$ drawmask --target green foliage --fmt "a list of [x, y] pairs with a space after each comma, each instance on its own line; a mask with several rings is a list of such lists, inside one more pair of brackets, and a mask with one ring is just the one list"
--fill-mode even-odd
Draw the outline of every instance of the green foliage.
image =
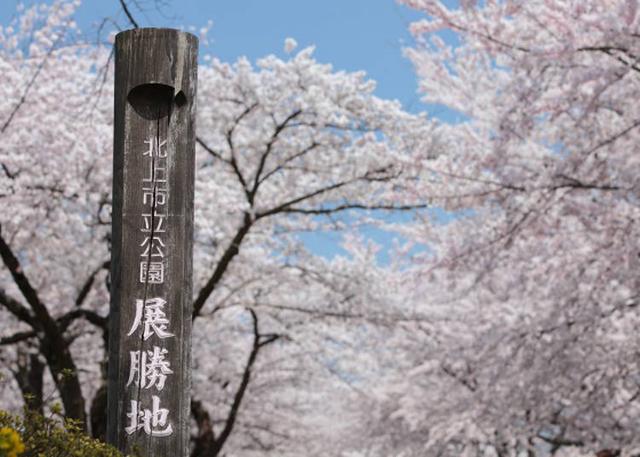
[[[75, 421], [64, 420], [56, 412], [54, 406], [51, 417], [45, 417], [31, 411], [26, 411], [23, 419], [0, 410], [0, 430], [4, 430], [7, 437], [7, 441], [12, 447], [6, 452], [0, 448], [0, 457], [125, 457], [121, 453], [109, 445], [93, 439], [84, 433]], [[24, 443], [24, 449], [20, 448], [17, 443]], [[11, 448], [18, 452], [11, 453]]]

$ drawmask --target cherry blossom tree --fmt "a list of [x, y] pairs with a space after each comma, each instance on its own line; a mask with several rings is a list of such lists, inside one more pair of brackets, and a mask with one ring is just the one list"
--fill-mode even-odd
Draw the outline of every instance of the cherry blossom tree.
[[[376, 265], [376, 248], [357, 235], [360, 226], [387, 223], [378, 214], [417, 210], [425, 205], [413, 188], [422, 170], [414, 151], [437, 151], [436, 129], [424, 117], [406, 114], [398, 103], [374, 97], [374, 84], [361, 73], [338, 72], [314, 60], [312, 47], [294, 53], [295, 42], [286, 41], [287, 58], [266, 57], [253, 66], [244, 58], [232, 65], [214, 60], [199, 69], [194, 300], [193, 455], [262, 455], [268, 450], [281, 455], [323, 455], [330, 440], [348, 439], [349, 424], [335, 424], [331, 414], [359, 421], [340, 400], [357, 395], [356, 381], [376, 359], [375, 353], [357, 350], [398, 323], [423, 320], [424, 316], [392, 297], [393, 266]], [[84, 42], [72, 19], [76, 2], [62, 0], [24, 10], [11, 25], [0, 29], [0, 63], [5, 80], [0, 90], [0, 200], [3, 209], [0, 219], [0, 323], [0, 357], [10, 373], [1, 383], [3, 407], [18, 407], [22, 399], [38, 410], [59, 399], [67, 417], [86, 423], [96, 437], [104, 434], [106, 351], [109, 291], [112, 119], [112, 73], [110, 48]], [[345, 255], [329, 260], [309, 251], [301, 235], [321, 231], [343, 231]]]
[[438, 0], [401, 0], [405, 4], [425, 13], [426, 18], [411, 25], [417, 43], [405, 52], [414, 64], [425, 101], [454, 112], [459, 121], [449, 127], [447, 152], [426, 166], [432, 177], [423, 183], [423, 195], [452, 213], [449, 221], [425, 220], [421, 228], [407, 227], [407, 233], [429, 244], [430, 250], [421, 257], [415, 296], [429, 307], [434, 324], [410, 377], [392, 377], [399, 391], [385, 394], [396, 409], [390, 417], [403, 418], [410, 430], [422, 430], [427, 450], [412, 455], [584, 455], [597, 450], [629, 455], [638, 444], [637, 430], [640, 423], [638, 344], [638, 174], [639, 112], [635, 101], [639, 91], [640, 22], [636, 1], [615, 0], [517, 1], [462, 1], [455, 9]]

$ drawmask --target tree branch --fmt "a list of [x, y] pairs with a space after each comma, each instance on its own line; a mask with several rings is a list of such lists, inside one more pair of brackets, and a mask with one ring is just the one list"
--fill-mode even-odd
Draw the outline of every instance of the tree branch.
[[337, 212], [356, 209], [363, 210], [373, 210], [396, 211], [407, 211], [411, 210], [424, 209], [430, 206], [426, 204], [406, 205], [375, 205], [353, 204], [343, 204], [328, 208], [306, 209], [308, 208], [285, 208], [280, 212], [287, 213], [293, 213], [311, 215], [319, 215], [332, 214]]
[[271, 209], [261, 212], [256, 215], [256, 219], [257, 219], [269, 216], [282, 212], [293, 205], [312, 198], [346, 186], [359, 180], [361, 178], [356, 178], [351, 180], [345, 181], [321, 188], [309, 193], [293, 199], [279, 205]]
[[[53, 331], [54, 333], [58, 330], [50, 327], [53, 322], [46, 308], [40, 299], [37, 293], [24, 273], [17, 258], [14, 254], [10, 247], [6, 242], [0, 231], [0, 256], [22, 294], [34, 312], [36, 317], [41, 325], [42, 324], [46, 331]], [[7, 303], [15, 308], [15, 304], [9, 300], [2, 304]]]
[[105, 269], [109, 269], [110, 265], [110, 261], [105, 261], [91, 273], [80, 290], [76, 298], [75, 303], [76, 307], [80, 307], [84, 302], [90, 291], [95, 281], [96, 276], [101, 270]]
[[604, 184], [590, 183], [586, 183], [581, 181], [577, 179], [560, 173], [557, 177], [566, 181], [566, 183], [549, 186], [553, 190], [565, 188], [569, 188], [591, 190], [614, 191], [623, 189], [621, 187], [611, 184], [606, 183]]
[[232, 431], [236, 421], [238, 412], [251, 379], [253, 365], [255, 364], [259, 352], [262, 347], [275, 341], [280, 335], [260, 335], [259, 328], [258, 316], [252, 308], [247, 308], [252, 318], [253, 324], [253, 343], [251, 351], [244, 370], [240, 384], [236, 392], [223, 429], [219, 436], [215, 441], [214, 449], [211, 455], [218, 455]]
[[305, 155], [320, 145], [318, 142], [313, 141], [309, 146], [303, 149], [284, 160], [283, 162], [271, 170], [261, 177], [258, 184], [260, 184], [264, 182], [270, 177], [274, 174], [283, 169], [286, 164], [296, 159]]
[[215, 158], [224, 162], [228, 164], [230, 164], [229, 160], [224, 159], [220, 153], [214, 150], [206, 144], [202, 138], [200, 137], [196, 137], [196, 142], [201, 146], [211, 155]]
[[193, 399], [191, 401], [191, 414], [196, 423], [198, 431], [196, 436], [193, 437], [194, 447], [190, 457], [212, 457], [216, 455], [213, 451], [216, 441], [213, 426], [213, 422], [209, 414], [200, 401]]
[[67, 417], [79, 420], [81, 424], [85, 426], [86, 416], [84, 409], [84, 402], [75, 364], [57, 322], [51, 316], [48, 310], [42, 301], [24, 273], [18, 260], [9, 246], [5, 241], [0, 230], [0, 256], [35, 315], [33, 330], [43, 329], [43, 335], [38, 335], [41, 351], [46, 359], [57, 387], [61, 395]]
[[5, 293], [4, 289], [0, 288], [0, 304], [4, 306], [10, 312], [21, 321], [26, 323], [34, 329], [38, 329], [39, 325], [35, 318], [30, 311], [17, 300], [10, 296]]
[[0, 338], [0, 346], [10, 345], [18, 343], [36, 337], [37, 335], [35, 331], [26, 331], [24, 332], [18, 332], [13, 335], [5, 337]]
[[581, 440], [571, 440], [560, 437], [552, 437], [546, 436], [538, 432], [537, 437], [540, 439], [554, 446], [560, 447], [567, 446], [581, 447], [585, 445]]
[[277, 140], [281, 131], [285, 129], [288, 123], [294, 119], [302, 113], [302, 109], [298, 109], [290, 114], [286, 119], [277, 125], [271, 137], [261, 158], [256, 172], [254, 178], [253, 186], [250, 192], [251, 199], [250, 203], [252, 204], [261, 182], [261, 176], [268, 158], [271, 153], [273, 146]]
[[639, 126], [640, 126], [640, 119], [633, 122], [630, 126], [619, 132], [607, 139], [599, 143], [589, 150], [585, 152], [588, 157], [597, 150], [601, 148], [609, 145], [615, 142], [622, 137], [632, 130]]
[[[579, 52], [600, 52], [605, 54], [613, 58], [619, 62], [637, 72], [640, 72], [640, 67], [637, 66], [638, 58], [629, 52], [628, 49], [616, 46], [587, 46], [576, 49]], [[614, 55], [614, 51], [620, 52], [631, 58], [636, 63], [629, 62], [618, 55]]]
[[[58, 43], [65, 34], [60, 34], [60, 35], [51, 46], [48, 50], [42, 61], [39, 64], [24, 90], [20, 99], [9, 115], [9, 116], [0, 129], [0, 134], [3, 134], [7, 129], [21, 107], [26, 101], [27, 96], [45, 65], [46, 61], [50, 57]], [[3, 164], [3, 169], [8, 173], [5, 166]]]
[[216, 266], [214, 272], [205, 285], [200, 291], [196, 299], [193, 304], [193, 313], [192, 318], [194, 319], [199, 316], [207, 300], [223, 276], [234, 257], [239, 253], [240, 245], [252, 226], [253, 221], [249, 214], [245, 213], [243, 222], [233, 239], [226, 249]]
[[68, 312], [58, 319], [59, 324], [62, 331], [65, 331], [71, 323], [80, 318], [83, 318], [95, 326], [106, 332], [108, 328], [108, 318], [101, 316], [95, 311], [83, 309], [75, 309]]
[[256, 216], [257, 219], [283, 212], [292, 206], [296, 204], [320, 195], [328, 193], [359, 181], [385, 181], [391, 179], [391, 176], [385, 174], [390, 171], [391, 166], [388, 166], [377, 169], [367, 171], [364, 175], [321, 188], [298, 197], [292, 199], [273, 208], [259, 213]]
[[140, 27], [133, 17], [125, 1], [126, 0], [120, 0], [120, 3], [125, 14], [135, 30], [136, 29]]
[[247, 108], [235, 119], [234, 124], [226, 133], [226, 138], [229, 149], [230, 157], [230, 161], [228, 161], [237, 177], [243, 189], [249, 203], [252, 205], [252, 198], [245, 178], [240, 169], [235, 156], [235, 149], [233, 141], [233, 135], [236, 128], [244, 117], [251, 113], [259, 104], [255, 103]]

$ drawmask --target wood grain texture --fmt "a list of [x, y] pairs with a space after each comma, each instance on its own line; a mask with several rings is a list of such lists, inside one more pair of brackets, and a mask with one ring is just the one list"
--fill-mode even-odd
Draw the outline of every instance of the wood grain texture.
[[[109, 368], [107, 440], [125, 453], [137, 452], [148, 457], [187, 457], [189, 448], [191, 353], [193, 203], [195, 154], [195, 108], [197, 73], [197, 38], [190, 34], [170, 29], [135, 29], [117, 34], [116, 45], [112, 259], [111, 271], [112, 291], [109, 331]], [[156, 379], [141, 386], [141, 353], [150, 359], [155, 347], [166, 360], [164, 386]], [[154, 309], [164, 313], [167, 322], [153, 327], [144, 310]], [[143, 273], [162, 268], [162, 279]], [[127, 385], [132, 373], [132, 352], [138, 359], [133, 370], [133, 380]], [[139, 411], [148, 413], [133, 417], [135, 401]], [[159, 408], [153, 409], [154, 396], [159, 399]], [[135, 424], [141, 428], [130, 431]]]

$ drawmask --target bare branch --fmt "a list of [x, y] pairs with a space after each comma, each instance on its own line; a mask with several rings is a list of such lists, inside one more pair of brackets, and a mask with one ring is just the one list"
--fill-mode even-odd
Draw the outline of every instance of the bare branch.
[[231, 159], [228, 162], [231, 166], [243, 189], [249, 203], [252, 204], [253, 199], [248, 187], [247, 182], [240, 169], [235, 154], [235, 148], [233, 140], [233, 136], [235, 129], [239, 124], [243, 118], [250, 114], [259, 104], [255, 103], [248, 107], [235, 119], [234, 124], [226, 133], [226, 138], [229, 149]]
[[214, 449], [211, 455], [218, 455], [232, 431], [235, 425], [238, 413], [251, 379], [253, 367], [257, 359], [258, 354], [261, 348], [277, 339], [280, 335], [261, 335], [259, 331], [259, 326], [258, 317], [253, 309], [247, 308], [252, 318], [253, 324], [253, 342], [251, 351], [244, 370], [240, 384], [236, 392], [223, 429], [219, 436], [215, 441]]
[[215, 158], [224, 162], [228, 164], [230, 164], [229, 160], [224, 159], [220, 153], [214, 150], [206, 144], [202, 138], [200, 137], [196, 137], [196, 142], [200, 145], [211, 155]]
[[345, 181], [321, 188], [304, 195], [295, 198], [279, 205], [269, 210], [264, 211], [256, 215], [256, 219], [257, 219], [269, 216], [282, 212], [293, 205], [312, 198], [346, 186], [359, 180], [359, 177], [351, 180]]
[[[605, 54], [613, 58], [619, 62], [637, 72], [640, 72], [640, 67], [637, 66], [638, 58], [630, 53], [628, 49], [617, 46], [587, 46], [576, 49], [579, 52], [600, 52]], [[632, 59], [632, 62], [627, 61], [619, 55], [616, 55], [615, 52], [619, 52], [623, 54]]]
[[80, 318], [82, 318], [86, 320], [97, 327], [106, 332], [109, 318], [101, 316], [95, 311], [83, 309], [75, 309], [68, 312], [58, 319], [62, 331], [65, 331], [71, 323]]
[[139, 28], [139, 26], [137, 22], [133, 17], [131, 13], [125, 0], [120, 0], [120, 3], [124, 12], [128, 19], [131, 24], [132, 24], [133, 28]]
[[245, 213], [243, 222], [233, 239], [226, 249], [216, 266], [215, 270], [205, 285], [200, 291], [196, 299], [193, 304], [193, 319], [199, 316], [207, 300], [223, 276], [232, 260], [239, 252], [241, 243], [248, 233], [254, 222], [249, 214]]
[[110, 261], [105, 261], [91, 273], [80, 290], [77, 297], [75, 301], [75, 306], [79, 307], [83, 304], [91, 289], [95, 281], [96, 276], [101, 270], [105, 269], [109, 269], [110, 265]]
[[51, 46], [48, 50], [42, 61], [39, 64], [24, 90], [20, 99], [14, 108], [11, 112], [9, 116], [0, 129], [0, 134], [4, 133], [7, 129], [11, 123], [18, 111], [25, 102], [28, 94], [34, 85], [36, 80], [43, 69], [48, 59], [51, 55], [57, 45], [64, 35], [65, 34], [60, 34], [60, 35]]
[[541, 433], [538, 433], [537, 436], [540, 439], [554, 446], [560, 447], [565, 446], [571, 446], [578, 447], [585, 446], [583, 442], [579, 440], [574, 440], [566, 439], [562, 437], [550, 437], [545, 435]]
[[[42, 335], [38, 334], [41, 351], [45, 357], [61, 395], [67, 417], [79, 420], [84, 427], [86, 416], [84, 409], [84, 402], [75, 364], [56, 320], [52, 318], [47, 308], [40, 299], [36, 291], [24, 273], [17, 258], [2, 236], [0, 230], [0, 256], [16, 284], [33, 311], [36, 319], [33, 319], [34, 329], [42, 329]], [[69, 376], [63, 376], [63, 373], [73, 373]]]
[[303, 112], [299, 109], [290, 114], [286, 119], [277, 125], [268, 143], [264, 152], [261, 157], [256, 173], [255, 173], [253, 186], [250, 192], [251, 198], [251, 203], [252, 203], [261, 182], [261, 176], [268, 158], [272, 151], [274, 145], [278, 138], [280, 133], [286, 128], [289, 123]]
[[[0, 257], [13, 278], [15, 283], [21, 292], [27, 302], [31, 307], [40, 324], [45, 326], [54, 324], [46, 308], [40, 299], [37, 293], [24, 273], [22, 268], [17, 258], [14, 254], [10, 247], [5, 241], [0, 231]], [[15, 304], [9, 299], [6, 303], [10, 306], [15, 310]], [[48, 328], [55, 333], [58, 329]]]
[[35, 331], [27, 331], [23, 332], [19, 332], [14, 334], [10, 336], [0, 338], [0, 346], [10, 345], [22, 342], [32, 338], [36, 337], [37, 335]]
[[260, 178], [258, 185], [264, 182], [270, 177], [274, 174], [283, 169], [286, 165], [292, 161], [305, 155], [320, 145], [320, 144], [314, 141], [307, 147], [303, 149], [289, 157], [280, 164]]
[[586, 155], [590, 155], [594, 152], [601, 148], [609, 145], [615, 142], [622, 137], [640, 125], [640, 120], [636, 120], [628, 127], [607, 139], [599, 143], [592, 148], [590, 150], [586, 151]]
[[28, 324], [35, 329], [39, 328], [39, 325], [35, 318], [30, 311], [17, 300], [10, 296], [5, 293], [4, 289], [0, 288], [0, 304], [4, 306], [10, 312], [16, 317], [23, 322]]
[[378, 169], [367, 171], [364, 175], [330, 185], [316, 190], [292, 199], [273, 208], [259, 213], [256, 215], [256, 219], [258, 219], [280, 213], [291, 208], [292, 206], [315, 197], [344, 187], [359, 181], [366, 181], [371, 182], [380, 181], [384, 182], [392, 178], [388, 174], [390, 167], [383, 167]]
[[406, 205], [375, 205], [353, 204], [342, 204], [344, 205], [339, 205], [328, 208], [285, 208], [280, 212], [287, 213], [293, 213], [311, 215], [324, 215], [331, 214], [343, 211], [358, 209], [359, 210], [373, 210], [396, 211], [407, 211], [412, 210], [425, 209], [430, 206], [426, 204]]
[[208, 411], [203, 407], [202, 402], [192, 398], [191, 403], [191, 414], [196, 423], [198, 431], [196, 436], [192, 438], [194, 443], [194, 447], [191, 453], [191, 457], [211, 456], [215, 456], [216, 454], [212, 452], [216, 441], [213, 426], [213, 422]]
[[557, 177], [566, 181], [566, 183], [549, 186], [553, 190], [565, 188], [580, 189], [591, 190], [614, 191], [623, 189], [620, 187], [612, 184], [606, 183], [602, 184], [592, 183], [586, 183], [572, 177], [560, 173]]

